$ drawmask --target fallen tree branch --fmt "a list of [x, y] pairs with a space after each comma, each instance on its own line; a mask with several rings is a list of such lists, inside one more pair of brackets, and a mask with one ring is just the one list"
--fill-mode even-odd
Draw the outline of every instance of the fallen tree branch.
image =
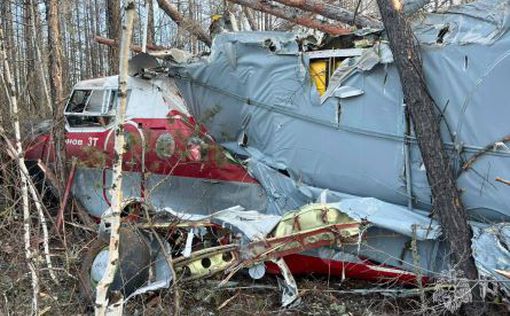
[[[59, 182], [54, 174], [42, 161], [43, 160], [38, 160], [38, 166], [43, 172], [50, 183], [57, 191], [59, 200], [62, 196], [62, 190], [59, 186]], [[95, 224], [92, 220], [87, 212], [76, 199], [73, 198], [73, 207], [77, 210], [78, 216], [84, 225], [91, 229], [95, 228]]]
[[[93, 38], [97, 43], [113, 47], [117, 47], [119, 43], [115, 41], [115, 40], [97, 35]], [[147, 44], [147, 49], [151, 51], [162, 51], [170, 49], [167, 47], [155, 45], [151, 45]], [[135, 45], [131, 45], [130, 48], [133, 51], [137, 53], [143, 52], [143, 50], [141, 46]]]
[[38, 163], [38, 167], [42, 170], [46, 177], [57, 192], [59, 200], [61, 198], [63, 189], [62, 190], [61, 184], [58, 180], [56, 176], [50, 169], [47, 165], [43, 163], [41, 159], [39, 159], [37, 165]]
[[[43, 233], [43, 252], [50, 276], [55, 283], [59, 284], [58, 280], [54, 272], [49, 247], [49, 235], [48, 231], [46, 218], [44, 214], [43, 207], [40, 196], [37, 193], [36, 187], [30, 178], [29, 171], [24, 163], [20, 166], [20, 170], [26, 177], [29, 191], [38, 213], [38, 216]], [[0, 125], [0, 134], [4, 141], [7, 147], [6, 151], [10, 158], [17, 161], [17, 152], [14, 146], [10, 140], [7, 136], [4, 129]]]
[[289, 21], [293, 23], [297, 24], [324, 32], [333, 35], [342, 35], [351, 34], [352, 30], [349, 28], [345, 28], [339, 25], [332, 24], [328, 23], [324, 23], [318, 20], [312, 18], [306, 17], [302, 14], [298, 12], [290, 13], [284, 8], [268, 4], [269, 3], [257, 0], [227, 0], [227, 1], [239, 4], [253, 9], [259, 11], [264, 12]]
[[384, 28], [382, 22], [370, 17], [358, 14], [356, 15], [352, 12], [337, 5], [327, 3], [320, 0], [274, 0], [277, 2], [306, 11], [312, 12], [345, 24], [353, 24], [358, 27]]
[[196, 22], [186, 18], [180, 13], [176, 7], [167, 0], [157, 0], [158, 4], [161, 9], [180, 27], [186, 30], [193, 35], [197, 37], [197, 39], [203, 42], [210, 47], [212, 43], [212, 40], [209, 34]]
[[495, 180], [504, 184], [509, 185], [510, 185], [510, 181], [508, 180], [503, 179], [503, 178], [498, 177], [497, 176]]
[[507, 135], [499, 140], [486, 146], [480, 150], [470, 157], [470, 158], [462, 167], [462, 171], [465, 171], [471, 168], [474, 163], [482, 156], [489, 152], [493, 151], [495, 147], [499, 144], [505, 144], [509, 142], [510, 142], [510, 135]]
[[75, 172], [76, 172], [77, 158], [73, 156], [72, 162], [71, 169], [69, 173], [68, 179], [64, 193], [63, 197], [61, 199], [60, 207], [57, 214], [55, 225], [57, 232], [59, 231], [63, 223], [64, 217], [64, 211], [67, 205], [68, 198], [70, 193], [74, 178]]
[[[49, 235], [48, 231], [46, 218], [44, 214], [41, 198], [37, 192], [35, 185], [31, 179], [29, 172], [25, 164], [23, 164], [20, 169], [27, 177], [27, 181], [29, 191], [37, 210], [40, 223], [43, 233], [43, 251], [50, 276], [55, 283], [59, 284], [58, 280], [54, 272], [49, 247]], [[4, 141], [7, 147], [6, 151], [10, 158], [16, 160], [17, 153], [15, 147], [7, 136], [2, 126], [0, 126], [0, 134]]]

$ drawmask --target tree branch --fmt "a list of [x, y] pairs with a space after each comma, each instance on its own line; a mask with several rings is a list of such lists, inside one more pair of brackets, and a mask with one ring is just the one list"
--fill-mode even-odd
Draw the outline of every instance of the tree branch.
[[370, 17], [361, 15], [356, 15], [352, 12], [337, 5], [328, 4], [320, 0], [274, 0], [285, 5], [312, 12], [342, 23], [349, 24], [354, 24], [358, 27], [382, 28], [383, 26], [382, 22]]
[[333, 24], [328, 23], [324, 23], [318, 20], [311, 18], [305, 17], [301, 14], [294, 12], [289, 12], [284, 8], [268, 4], [265, 2], [257, 0], [226, 0], [228, 1], [242, 5], [253, 9], [259, 11], [264, 12], [300, 25], [314, 29], [333, 35], [343, 35], [352, 33], [351, 29], [345, 28], [341, 26]]
[[186, 18], [178, 11], [178, 9], [167, 0], [158, 0], [158, 5], [179, 27], [183, 28], [195, 36], [201, 41], [205, 43], [206, 45], [210, 47], [212, 42], [210, 35], [196, 22]]

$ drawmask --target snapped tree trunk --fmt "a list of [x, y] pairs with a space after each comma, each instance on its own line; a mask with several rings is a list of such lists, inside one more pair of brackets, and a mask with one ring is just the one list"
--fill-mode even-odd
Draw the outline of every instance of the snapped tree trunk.
[[130, 0], [126, 2], [125, 11], [125, 23], [122, 28], [122, 35], [120, 51], [119, 70], [119, 103], [116, 116], [114, 155], [112, 170], [112, 186], [110, 191], [111, 199], [111, 213], [103, 219], [110, 228], [110, 236], [108, 262], [105, 272], [101, 280], [97, 285], [96, 290], [96, 315], [105, 315], [107, 311], [111, 315], [118, 315], [122, 314], [123, 302], [122, 294], [117, 301], [110, 305], [107, 295], [110, 284], [112, 283], [119, 264], [119, 244], [120, 240], [119, 233], [120, 226], [121, 204], [123, 199], [122, 184], [122, 174], [123, 156], [125, 151], [124, 123], [126, 115], [129, 53], [132, 36], [134, 20], [136, 12], [134, 0]]
[[440, 132], [439, 116], [436, 112], [434, 102], [428, 92], [424, 77], [418, 44], [416, 42], [409, 23], [402, 13], [402, 6], [399, 0], [377, 0], [386, 32], [388, 36], [395, 62], [398, 69], [406, 103], [414, 128], [415, 133], [427, 173], [428, 181], [432, 192], [434, 213], [438, 216], [451, 253], [451, 261], [455, 268], [462, 271], [466, 277], [472, 280], [477, 279], [478, 273], [472, 256], [471, 245], [472, 232], [467, 220], [467, 214], [463, 206], [448, 156], [444, 148]]
[[[97, 43], [109, 46], [118, 46], [118, 42], [112, 39], [106, 38], [97, 35], [93, 38]], [[171, 49], [168, 47], [152, 45], [148, 44], [146, 48], [150, 51], [163, 51]], [[131, 45], [130, 48], [133, 51], [137, 53], [142, 52], [142, 47], [137, 45]]]
[[236, 3], [240, 5], [248, 7], [258, 11], [264, 12], [277, 17], [290, 21], [290, 22], [321, 31], [333, 35], [341, 35], [350, 34], [352, 31], [339, 25], [324, 23], [316, 19], [309, 17], [305, 17], [303, 11], [296, 11], [292, 12], [287, 9], [269, 4], [267, 2], [259, 0], [227, 0], [230, 2]]

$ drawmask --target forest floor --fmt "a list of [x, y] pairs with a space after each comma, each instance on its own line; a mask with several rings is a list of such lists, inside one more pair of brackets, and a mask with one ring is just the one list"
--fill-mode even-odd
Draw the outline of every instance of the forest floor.
[[[241, 272], [224, 287], [218, 287], [220, 278], [194, 282], [178, 286], [180, 315], [394, 315], [443, 314], [444, 309], [432, 303], [428, 296], [422, 304], [419, 296], [399, 297], [372, 293], [364, 295], [355, 292], [361, 289], [389, 289], [389, 284], [380, 285], [358, 280], [312, 275], [296, 277], [300, 295], [300, 304], [282, 310], [280, 301], [281, 295], [276, 275], [267, 275], [259, 281], [254, 281]], [[87, 246], [96, 236], [94, 231], [89, 231], [78, 224], [66, 222], [65, 233], [58, 235], [54, 233], [50, 244], [54, 268], [59, 280], [58, 285], [50, 279], [42, 256], [38, 256], [40, 284], [39, 309], [42, 315], [86, 315], [93, 314], [92, 306], [80, 294], [80, 263]], [[32, 288], [22, 244], [23, 229], [21, 217], [17, 216], [12, 209], [7, 208], [0, 212], [0, 291], [0, 315], [29, 315], [31, 310]], [[139, 296], [130, 301], [125, 308], [125, 315], [172, 315], [175, 307], [175, 290], [162, 290], [155, 293]], [[502, 307], [494, 303], [490, 309], [499, 315], [502, 311]], [[32, 240], [42, 242], [38, 235], [38, 231], [34, 231]], [[394, 283], [390, 289], [397, 288]]]

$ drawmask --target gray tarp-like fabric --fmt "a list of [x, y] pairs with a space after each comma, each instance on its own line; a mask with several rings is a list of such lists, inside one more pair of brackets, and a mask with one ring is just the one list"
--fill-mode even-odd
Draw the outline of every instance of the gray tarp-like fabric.
[[[406, 206], [411, 198], [416, 208], [430, 209], [431, 197], [421, 156], [414, 137], [406, 134], [406, 119], [401, 86], [396, 68], [392, 63], [377, 64], [369, 70], [357, 69], [344, 78], [341, 86], [361, 90], [361, 94], [347, 98], [339, 98], [333, 93], [322, 103], [308, 71], [309, 60], [307, 54], [300, 51], [295, 35], [287, 33], [224, 33], [215, 38], [210, 56], [200, 62], [176, 65], [170, 69], [171, 76], [175, 77], [193, 115], [207, 126], [211, 134], [221, 143], [231, 143], [242, 139], [244, 147], [236, 153], [259, 152], [265, 165], [291, 177], [294, 181], [317, 188], [374, 198]], [[495, 222], [510, 219], [510, 191], [507, 185], [495, 181], [496, 177], [510, 179], [510, 151], [506, 145], [497, 141], [510, 134], [507, 80], [510, 69], [510, 36], [508, 32], [509, 1], [485, 0], [454, 8], [450, 12], [425, 15], [424, 20], [416, 21], [415, 32], [421, 44], [424, 69], [429, 90], [443, 116], [442, 125], [444, 140], [459, 175], [458, 182], [466, 206], [473, 218]], [[468, 171], [461, 172], [462, 164], [484, 147], [493, 144], [493, 148], [474, 163]], [[405, 138], [410, 140], [410, 186], [406, 182]]]

